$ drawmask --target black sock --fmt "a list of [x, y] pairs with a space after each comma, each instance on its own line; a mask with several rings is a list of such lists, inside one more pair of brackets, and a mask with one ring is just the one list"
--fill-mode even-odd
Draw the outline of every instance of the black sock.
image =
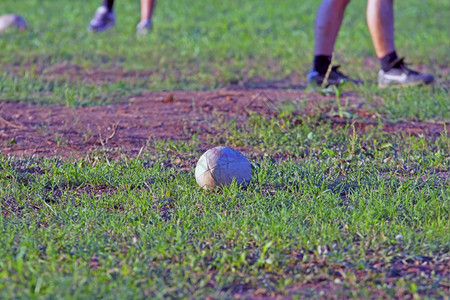
[[107, 8], [108, 12], [112, 12], [114, 4], [114, 0], [103, 0], [103, 6]]
[[382, 70], [385, 72], [386, 72], [393, 68], [394, 65], [392, 64], [398, 57], [396, 51], [394, 51], [390, 53], [381, 58], [380, 57], [380, 62]]
[[326, 74], [328, 68], [331, 63], [331, 58], [333, 57], [326, 55], [315, 55], [314, 58], [313, 69], [319, 73], [320, 75]]

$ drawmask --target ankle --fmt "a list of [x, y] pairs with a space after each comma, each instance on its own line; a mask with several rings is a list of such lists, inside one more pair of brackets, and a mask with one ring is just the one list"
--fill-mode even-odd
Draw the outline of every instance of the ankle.
[[331, 59], [332, 57], [328, 55], [316, 55], [314, 56], [313, 69], [322, 75], [326, 73], [331, 63]]
[[395, 67], [395, 63], [398, 59], [398, 57], [396, 51], [392, 51], [394, 52], [389, 53], [381, 58], [380, 59], [381, 69], [385, 72], [386, 72]]

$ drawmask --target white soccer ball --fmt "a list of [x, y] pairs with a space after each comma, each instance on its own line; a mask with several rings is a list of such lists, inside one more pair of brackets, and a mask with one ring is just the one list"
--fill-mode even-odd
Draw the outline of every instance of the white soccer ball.
[[196, 166], [195, 175], [196, 180], [200, 187], [207, 189], [213, 189], [218, 186], [228, 185], [235, 179], [238, 184], [245, 186], [250, 182], [252, 174], [251, 166], [249, 161], [243, 154], [236, 150], [228, 147], [215, 147], [205, 152], [200, 158]]
[[28, 27], [27, 26], [25, 19], [19, 15], [13, 14], [8, 14], [0, 16], [0, 33], [7, 29], [8, 28], [14, 26], [18, 28], [20, 30], [24, 30]]

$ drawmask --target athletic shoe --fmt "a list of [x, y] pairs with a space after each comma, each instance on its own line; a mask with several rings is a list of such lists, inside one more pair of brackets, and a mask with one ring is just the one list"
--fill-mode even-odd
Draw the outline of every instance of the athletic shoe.
[[[331, 85], [339, 85], [345, 82], [351, 82], [357, 84], [359, 84], [364, 83], [360, 80], [353, 79], [337, 70], [341, 67], [338, 65], [334, 66], [332, 66], [331, 70], [327, 79], [326, 85], [327, 87]], [[315, 70], [311, 70], [307, 77], [310, 84], [316, 84], [320, 86], [322, 85], [325, 79], [326, 75], [327, 74], [321, 74]]]
[[136, 29], [137, 35], [140, 36], [148, 34], [151, 30], [153, 26], [152, 21], [153, 20], [148, 20], [144, 21], [141, 21], [141, 22], [137, 24]]
[[108, 13], [108, 9], [104, 6], [101, 6], [97, 8], [94, 18], [91, 21], [89, 25], [89, 30], [93, 32], [100, 32], [108, 30], [111, 27], [115, 25], [115, 15], [113, 11], [109, 12]]
[[423, 74], [419, 72], [409, 69], [404, 62], [404, 58], [399, 58], [393, 62], [393, 66], [390, 70], [386, 71], [380, 70], [378, 74], [378, 85], [381, 89], [391, 85], [404, 86], [402, 87], [410, 86], [414, 86], [424, 84], [431, 84], [434, 80], [433, 75], [429, 74]]

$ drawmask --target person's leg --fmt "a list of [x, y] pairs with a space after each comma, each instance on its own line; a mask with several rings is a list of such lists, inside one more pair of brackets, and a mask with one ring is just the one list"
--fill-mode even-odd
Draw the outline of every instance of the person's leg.
[[[316, 17], [314, 31], [315, 35], [314, 56], [313, 68], [308, 75], [308, 82], [315, 83], [321, 85], [323, 82], [329, 66], [330, 66], [335, 43], [344, 17], [345, 10], [350, 0], [323, 0], [320, 5]], [[327, 78], [327, 84], [339, 84], [345, 81], [351, 81], [356, 82], [358, 81], [352, 80], [337, 70], [337, 67], [333, 67]]]
[[156, 0], [141, 0], [141, 19], [136, 28], [137, 28], [137, 33], [138, 35], [142, 35], [147, 33], [151, 30], [153, 25], [152, 22], [152, 17]]
[[154, 0], [141, 0], [141, 22], [149, 20], [153, 19], [152, 18], [153, 12], [156, 1]]
[[368, 0], [367, 9], [367, 19], [368, 27], [370, 32], [377, 57], [380, 59], [396, 50], [394, 40], [394, 21], [393, 0]]
[[394, 37], [394, 15], [393, 0], [368, 0], [367, 9], [367, 22], [372, 39], [376, 55], [380, 60], [381, 69], [378, 76], [378, 84], [382, 87], [392, 84], [409, 85], [415, 85], [424, 83], [429, 84], [434, 80], [433, 76], [428, 74], [424, 74], [408, 69], [405, 65], [402, 59], [397, 56]]
[[103, 0], [103, 6], [107, 8], [108, 12], [112, 12], [113, 11], [114, 1], [115, 0]]
[[323, 0], [320, 5], [316, 16], [315, 25], [315, 37], [314, 56], [322, 55], [331, 57], [341, 24], [343, 19], [345, 10], [350, 0]]

